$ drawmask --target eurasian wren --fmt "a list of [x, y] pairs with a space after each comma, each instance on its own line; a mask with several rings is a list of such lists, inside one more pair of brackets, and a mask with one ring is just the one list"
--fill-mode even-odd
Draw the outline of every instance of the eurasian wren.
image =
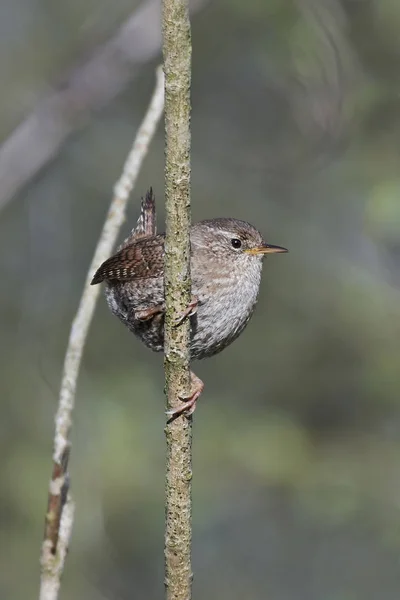
[[[190, 227], [191, 258], [192, 301], [181, 318], [190, 317], [191, 331], [190, 354], [192, 359], [201, 359], [218, 353], [236, 339], [245, 328], [255, 308], [260, 284], [263, 257], [267, 254], [288, 252], [283, 247], [266, 244], [259, 232], [249, 223], [231, 218], [218, 218], [199, 222]], [[136, 226], [115, 254], [102, 264], [93, 277], [92, 285], [105, 281], [107, 302], [112, 312], [153, 351], [164, 351], [164, 246], [165, 234], [156, 234], [155, 200], [151, 188], [141, 204], [141, 213]], [[191, 393], [181, 406], [168, 414], [174, 416], [183, 412], [189, 415], [193, 412], [204, 385], [198, 377], [191, 373]]]

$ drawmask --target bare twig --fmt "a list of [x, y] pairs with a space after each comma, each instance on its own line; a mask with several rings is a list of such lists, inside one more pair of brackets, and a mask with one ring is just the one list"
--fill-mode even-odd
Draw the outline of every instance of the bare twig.
[[[169, 410], [181, 404], [180, 396], [187, 394], [189, 386], [189, 321], [185, 321], [177, 328], [173, 323], [186, 310], [191, 296], [189, 231], [190, 223], [190, 108], [191, 48], [188, 0], [163, 0], [163, 45], [166, 99], [165, 104], [166, 155], [165, 174], [166, 214], [165, 275], [166, 320], [165, 325], [165, 366], [167, 403]], [[166, 489], [165, 568], [166, 600], [189, 600], [191, 596], [192, 581], [191, 560], [191, 488], [192, 466], [191, 444], [192, 438], [192, 417], [181, 416], [166, 425], [167, 447]]]
[[[83, 124], [90, 112], [105, 106], [127, 86], [137, 75], [139, 68], [157, 56], [161, 47], [160, 6], [159, 0], [147, 0], [124, 23], [113, 38], [95, 50], [87, 61], [71, 71], [60, 86], [43, 99], [35, 110], [16, 128], [0, 148], [0, 209], [44, 167], [55, 158], [70, 134]], [[191, 0], [191, 11], [197, 11], [210, 0]]]
[[72, 525], [73, 513], [73, 505], [68, 492], [68, 477], [67, 473], [70, 442], [69, 437], [75, 400], [75, 393], [83, 349], [99, 293], [100, 286], [89, 286], [94, 270], [109, 257], [125, 217], [125, 210], [129, 197], [137, 178], [138, 173], [162, 114], [164, 103], [164, 79], [161, 67], [157, 71], [156, 87], [147, 112], [136, 137], [135, 141], [124, 166], [123, 172], [114, 189], [114, 195], [89, 269], [79, 307], [72, 325], [65, 360], [58, 409], [55, 422], [54, 453], [53, 458], [54, 463], [52, 477], [50, 483], [49, 496], [41, 563], [42, 567], [41, 578], [40, 600], [55, 600], [57, 597]]

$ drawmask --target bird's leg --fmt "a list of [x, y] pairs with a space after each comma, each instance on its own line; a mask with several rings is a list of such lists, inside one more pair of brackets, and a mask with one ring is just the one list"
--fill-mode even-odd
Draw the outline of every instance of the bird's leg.
[[183, 401], [182, 405], [173, 409], [168, 410], [166, 414], [173, 419], [182, 414], [189, 415], [193, 414], [196, 408], [196, 403], [202, 392], [204, 388], [204, 384], [200, 378], [198, 377], [191, 371], [190, 374], [190, 393], [186, 396], [179, 396], [179, 399]]
[[135, 318], [141, 321], [146, 321], [157, 315], [165, 312], [165, 306], [163, 305], [159, 305], [155, 306], [140, 310], [138, 310], [134, 312]]
[[191, 300], [187, 307], [174, 321], [174, 326], [179, 326], [186, 318], [191, 316], [195, 314], [197, 311], [198, 303], [198, 299], [194, 296], [192, 296]]
[[[146, 321], [150, 319], [156, 315], [161, 314], [165, 312], [165, 307], [164, 303], [159, 305], [135, 311], [135, 318], [141, 321]], [[174, 326], [178, 326], [183, 322], [185, 318], [194, 315], [197, 310], [198, 301], [197, 298], [193, 297], [192, 298], [186, 309], [183, 312], [174, 322]]]

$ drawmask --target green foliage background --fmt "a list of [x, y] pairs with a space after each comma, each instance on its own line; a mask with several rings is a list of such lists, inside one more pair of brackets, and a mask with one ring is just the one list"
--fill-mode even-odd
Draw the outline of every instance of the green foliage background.
[[[193, 19], [193, 220], [229, 215], [256, 223], [270, 242], [289, 247], [290, 254], [267, 259], [257, 313], [240, 340], [222, 354], [195, 367], [207, 386], [194, 417], [194, 595], [195, 599], [351, 600], [396, 599], [400, 588], [400, 369], [400, 250], [399, 99], [400, 4], [389, 0], [340, 1], [215, 0]], [[53, 420], [67, 335], [113, 186], [152, 91], [155, 64], [149, 64], [124, 94], [96, 115], [67, 144], [54, 162], [0, 214], [0, 304], [2, 417], [0, 423], [0, 597], [9, 600], [35, 597], [38, 588], [40, 548], [52, 451]], [[163, 535], [164, 409], [162, 359], [143, 348], [108, 312], [103, 298], [92, 328], [79, 384], [71, 461], [72, 489], [78, 506], [61, 598], [95, 600], [163, 596]], [[45, 0], [3, 0], [0, 10], [0, 134], [4, 140], [59, 76], [97, 44], [108, 38], [134, 7], [125, 0], [50, 3]], [[124, 232], [136, 221], [140, 197], [151, 184], [158, 198], [160, 229], [163, 216], [163, 136], [160, 130], [140, 177]]]

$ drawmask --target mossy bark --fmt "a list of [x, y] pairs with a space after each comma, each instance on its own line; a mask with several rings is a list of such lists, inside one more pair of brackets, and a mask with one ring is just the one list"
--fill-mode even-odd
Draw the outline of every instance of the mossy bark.
[[[166, 312], [165, 333], [165, 366], [167, 406], [173, 408], [181, 404], [180, 396], [188, 393], [190, 376], [189, 367], [189, 322], [187, 318], [178, 328], [173, 325], [174, 319], [185, 310], [191, 298], [189, 229], [190, 225], [190, 104], [191, 48], [188, 0], [163, 0], [163, 45], [165, 84], [165, 128], [166, 140], [165, 163], [166, 229], [165, 282]], [[165, 573], [166, 600], [189, 600], [191, 596], [192, 575], [191, 564], [191, 494], [192, 460], [191, 453], [192, 417], [180, 416], [166, 425], [167, 453], [166, 487]]]

